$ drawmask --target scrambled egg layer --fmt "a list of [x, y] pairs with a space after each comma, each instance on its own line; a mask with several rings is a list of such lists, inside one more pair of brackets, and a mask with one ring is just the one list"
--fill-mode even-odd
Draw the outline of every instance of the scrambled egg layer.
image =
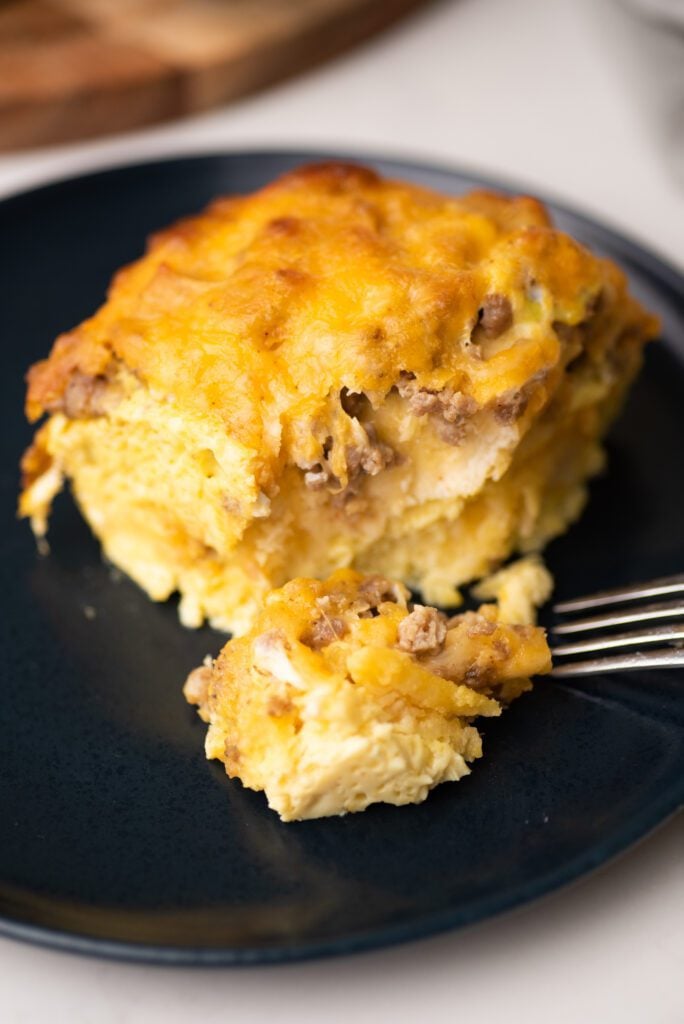
[[472, 721], [479, 716], [499, 716], [503, 704], [530, 687], [529, 675], [550, 671], [550, 656], [543, 630], [530, 625], [513, 625], [502, 622], [495, 604], [448, 619], [434, 608], [407, 605], [407, 591], [400, 583], [343, 569], [324, 582], [299, 578], [269, 595], [250, 632], [227, 643], [217, 659], [192, 672], [184, 691], [209, 726], [206, 742], [207, 757], [222, 760], [229, 775], [266, 794], [269, 804], [285, 821], [358, 811], [379, 800], [397, 805], [419, 802], [440, 782], [457, 780], [469, 772], [468, 763], [482, 755], [481, 738]]
[[93, 317], [57, 340], [49, 358], [30, 369], [26, 413], [34, 421], [49, 413], [25, 459], [20, 510], [43, 535], [51, 502], [66, 478], [107, 555], [158, 601], [179, 590], [181, 619], [193, 627], [208, 617], [219, 629], [248, 630], [266, 593], [295, 575], [322, 577], [347, 565], [402, 579], [435, 603], [456, 603], [459, 584], [491, 572], [514, 551], [536, 551], [580, 513], [587, 479], [602, 466], [600, 440], [639, 365], [644, 342], [656, 332], [656, 324], [628, 294], [622, 273], [553, 228], [543, 207], [535, 200], [484, 193], [449, 198], [342, 163], [301, 168], [253, 195], [219, 200], [202, 213], [154, 236], [144, 257], [116, 275], [105, 303]]

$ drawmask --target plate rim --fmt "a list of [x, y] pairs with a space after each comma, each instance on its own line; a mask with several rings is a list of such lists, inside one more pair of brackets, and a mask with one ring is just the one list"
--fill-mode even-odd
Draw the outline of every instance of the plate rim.
[[279, 148], [268, 145], [255, 145], [242, 148], [200, 148], [178, 152], [171, 150], [158, 156], [102, 164], [86, 171], [59, 173], [24, 189], [15, 189], [0, 198], [0, 211], [38, 195], [97, 178], [104, 178], [131, 171], [149, 171], [162, 166], [177, 163], [203, 162], [212, 160], [295, 159], [305, 162], [336, 161], [390, 166], [470, 179], [487, 188], [523, 196], [532, 196], [551, 208], [575, 219], [591, 230], [597, 230], [627, 252], [645, 269], [667, 278], [669, 287], [684, 292], [684, 266], [681, 270], [664, 254], [640, 241], [627, 230], [604, 223], [576, 206], [573, 202], [558, 198], [544, 189], [538, 189], [517, 176], [497, 175], [470, 165], [417, 156], [399, 149], [387, 148], [384, 153], [344, 146], [338, 150], [325, 145], [320, 148], [306, 145]]
[[416, 922], [406, 922], [332, 940], [303, 943], [296, 946], [252, 947], [163, 945], [100, 938], [83, 933], [16, 921], [0, 913], [0, 936], [63, 952], [74, 953], [126, 963], [175, 967], [249, 967], [285, 965], [381, 950], [475, 926], [538, 903], [544, 896], [552, 896], [606, 867], [660, 829], [680, 812], [684, 804], [684, 783], [659, 804], [651, 804], [647, 816], [633, 818], [627, 837], [625, 831], [586, 850], [562, 867], [536, 876], [534, 882], [519, 884], [504, 901], [499, 897], [484, 898], [471, 905], [467, 911], [449, 910], [423, 916]]
[[[169, 966], [224, 967], [261, 966], [300, 962], [385, 948], [474, 925], [513, 911], [554, 893], [609, 864], [674, 817], [684, 803], [684, 777], [667, 790], [663, 798], [640, 809], [618, 833], [597, 842], [555, 870], [544, 872], [510, 890], [505, 897], [484, 897], [469, 905], [423, 915], [415, 921], [406, 921], [332, 939], [306, 942], [291, 946], [258, 947], [170, 945], [109, 939], [24, 921], [0, 911], [0, 935], [47, 948], [132, 963]], [[343, 149], [267, 146], [246, 148], [197, 150], [111, 164], [80, 173], [65, 174], [0, 198], [0, 216], [35, 197], [52, 194], [59, 197], [59, 192], [78, 184], [132, 172], [153, 173], [170, 165], [228, 161], [239, 163], [255, 160], [316, 162], [330, 160], [364, 163], [392, 169], [398, 173], [423, 172], [467, 179], [484, 188], [534, 196], [554, 210], [573, 219], [601, 237], [623, 257], [676, 294], [684, 295], [684, 273], [661, 255], [617, 228], [607, 225], [570, 205], [513, 178], [500, 178], [473, 168], [392, 152], [380, 153]], [[668, 339], [668, 348], [681, 349], [676, 339]]]

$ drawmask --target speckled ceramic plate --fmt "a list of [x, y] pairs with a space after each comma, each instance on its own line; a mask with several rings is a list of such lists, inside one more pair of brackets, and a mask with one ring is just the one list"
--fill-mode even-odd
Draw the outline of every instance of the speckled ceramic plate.
[[[417, 808], [377, 806], [357, 816], [286, 825], [267, 809], [263, 796], [246, 791], [202, 755], [205, 728], [180, 695], [184, 674], [223, 642], [218, 633], [182, 629], [173, 604], [154, 605], [127, 579], [114, 580], [69, 496], [58, 499], [51, 532], [52, 556], [38, 558], [28, 526], [14, 520], [18, 459], [31, 434], [22, 417], [23, 375], [29, 363], [46, 354], [56, 333], [77, 323], [101, 302], [111, 272], [140, 253], [146, 234], [200, 208], [216, 194], [251, 190], [316, 153], [252, 153], [196, 157], [122, 168], [52, 185], [0, 203], [0, 259], [2, 507], [2, 698], [0, 702], [0, 932], [62, 948], [148, 961], [203, 964], [281, 961], [375, 947], [466, 924], [540, 896], [594, 868], [631, 844], [673, 812], [684, 796], [684, 722], [681, 677], [666, 673], [590, 679], [578, 688], [545, 681], [485, 729], [486, 756], [460, 784], [442, 786]], [[593, 485], [591, 503], [581, 523], [547, 551], [560, 597], [683, 569], [684, 328], [681, 278], [656, 258], [623, 238], [568, 211], [557, 209], [558, 224], [625, 267], [636, 293], [663, 317], [663, 343], [649, 347], [645, 369], [610, 443], [610, 470]], [[455, 193], [483, 183], [465, 174], [370, 159], [381, 170]]]

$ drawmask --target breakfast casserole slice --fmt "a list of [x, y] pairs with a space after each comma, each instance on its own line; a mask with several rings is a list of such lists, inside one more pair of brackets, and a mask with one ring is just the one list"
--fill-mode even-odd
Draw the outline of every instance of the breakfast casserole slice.
[[437, 783], [458, 780], [469, 772], [468, 763], [481, 756], [482, 744], [473, 719], [500, 715], [502, 706], [532, 686], [528, 677], [550, 670], [550, 655], [543, 630], [532, 625], [505, 622], [494, 603], [449, 618], [433, 607], [407, 604], [408, 593], [401, 583], [342, 569], [324, 582], [300, 578], [269, 594], [249, 633], [228, 641], [217, 659], [191, 672], [183, 692], [207, 723], [206, 757], [222, 760], [229, 776], [239, 778], [247, 788], [265, 791], [269, 805], [286, 821], [362, 810], [375, 801], [400, 805], [422, 801]]
[[640, 364], [643, 344], [656, 333], [656, 323], [628, 293], [622, 272], [557, 230], [540, 202], [479, 191], [455, 198], [384, 178], [360, 166], [333, 163], [300, 168], [250, 196], [223, 199], [154, 237], [145, 256], [115, 276], [107, 300], [94, 316], [57, 340], [49, 357], [30, 370], [26, 413], [33, 422], [48, 414], [24, 458], [20, 511], [42, 538], [53, 499], [66, 480], [108, 558], [158, 601], [179, 591], [181, 621], [195, 627], [207, 617], [216, 627], [241, 633], [250, 627], [266, 593], [295, 576], [325, 577], [342, 566], [383, 573], [420, 591], [428, 603], [456, 604], [459, 584], [491, 573], [514, 552], [536, 551], [578, 516], [586, 497], [585, 481], [603, 465], [601, 440]]

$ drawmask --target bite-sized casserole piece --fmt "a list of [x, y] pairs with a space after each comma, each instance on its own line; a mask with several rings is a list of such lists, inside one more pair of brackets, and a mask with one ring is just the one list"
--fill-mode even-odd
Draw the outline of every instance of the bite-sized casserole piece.
[[270, 594], [249, 633], [228, 641], [217, 659], [191, 672], [184, 693], [207, 723], [206, 757], [222, 760], [229, 776], [238, 778], [249, 788], [265, 791], [269, 804], [285, 821], [358, 811], [379, 800], [396, 805], [419, 802], [440, 782], [458, 780], [469, 772], [468, 763], [481, 756], [483, 746], [473, 719], [500, 715], [503, 705], [531, 687], [529, 676], [550, 670], [550, 655], [543, 630], [532, 625], [504, 622], [495, 603], [450, 618], [433, 607], [407, 604], [408, 593], [401, 583], [342, 569], [324, 582], [299, 578]]
[[638, 367], [644, 342], [656, 332], [656, 324], [628, 294], [622, 272], [555, 229], [540, 202], [479, 191], [454, 198], [386, 179], [363, 167], [333, 163], [300, 168], [250, 196], [217, 200], [205, 211], [153, 237], [145, 256], [116, 275], [105, 303], [93, 317], [57, 340], [49, 358], [30, 369], [26, 412], [33, 422], [48, 414], [23, 462], [22, 513], [42, 537], [54, 496], [68, 479], [81, 509], [110, 559], [158, 601], [179, 590], [182, 622], [195, 627], [207, 616], [219, 629], [248, 630], [267, 591], [298, 575], [323, 578], [341, 566], [383, 573], [421, 591], [426, 602], [455, 604], [459, 584], [488, 574], [514, 551], [536, 551], [580, 514], [587, 480], [603, 463], [600, 441]]

